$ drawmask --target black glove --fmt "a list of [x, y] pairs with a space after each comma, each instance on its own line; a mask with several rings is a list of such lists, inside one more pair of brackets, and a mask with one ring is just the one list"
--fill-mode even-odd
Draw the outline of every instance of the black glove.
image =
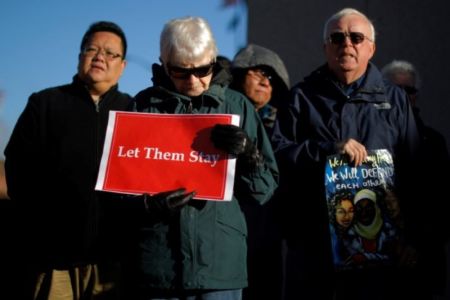
[[180, 189], [164, 192], [152, 195], [144, 194], [144, 203], [146, 208], [149, 213], [162, 216], [169, 217], [174, 215], [180, 211], [182, 207], [192, 200], [195, 195], [195, 192], [186, 193], [186, 191], [184, 188], [180, 188]]
[[211, 132], [211, 139], [215, 147], [219, 149], [223, 150], [229, 154], [236, 156], [243, 159], [237, 160], [244, 162], [245, 166], [252, 168], [256, 168], [257, 166], [261, 165], [263, 161], [261, 157], [257, 148], [250, 139], [245, 131], [239, 127], [234, 125], [222, 124], [216, 124], [213, 128]]

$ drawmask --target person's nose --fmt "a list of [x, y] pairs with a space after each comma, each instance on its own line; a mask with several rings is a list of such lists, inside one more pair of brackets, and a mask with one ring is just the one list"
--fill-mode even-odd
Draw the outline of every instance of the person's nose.
[[101, 60], [106, 61], [106, 53], [103, 49], [99, 49], [95, 54], [93, 58], [95, 60]]
[[187, 76], [187, 80], [191, 82], [195, 81], [197, 78], [194, 74], [191, 73], [191, 75], [190, 73], [188, 78]]
[[260, 83], [261, 85], [268, 86], [270, 85], [270, 81], [268, 77], [265, 76], [261, 76]]
[[353, 44], [349, 35], [345, 35], [345, 38], [343, 44], [345, 46], [352, 46]]

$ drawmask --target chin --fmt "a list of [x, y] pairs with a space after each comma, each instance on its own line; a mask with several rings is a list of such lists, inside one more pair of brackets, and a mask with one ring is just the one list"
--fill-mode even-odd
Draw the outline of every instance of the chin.
[[341, 70], [344, 71], [349, 72], [347, 71], [352, 71], [356, 69], [357, 69], [358, 66], [357, 65], [353, 63], [348, 63], [349, 62], [345, 63], [342, 63], [339, 65]]
[[184, 94], [190, 97], [196, 97], [201, 95], [204, 91], [205, 90], [199, 91], [187, 90], [189, 91], [185, 91]]
[[104, 74], [100, 74], [97, 72], [89, 72], [86, 77], [87, 78], [91, 81], [94, 82], [102, 80], [104, 76], [102, 75]]

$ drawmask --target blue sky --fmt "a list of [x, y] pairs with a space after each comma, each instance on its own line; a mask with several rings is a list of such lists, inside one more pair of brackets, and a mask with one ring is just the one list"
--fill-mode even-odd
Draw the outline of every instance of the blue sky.
[[[0, 158], [10, 132], [24, 107], [30, 94], [45, 88], [68, 83], [76, 72], [77, 60], [81, 38], [90, 24], [99, 20], [108, 20], [118, 23], [126, 33], [128, 42], [128, 64], [119, 84], [121, 90], [133, 95], [150, 84], [151, 74], [150, 69], [151, 63], [158, 61], [159, 51], [159, 35], [164, 24], [170, 19], [189, 15], [203, 17], [210, 23], [217, 42], [220, 54], [232, 58], [238, 49], [246, 44], [247, 19], [246, 8], [241, 5], [223, 8], [222, 4], [223, 0], [129, 0], [125, 1], [111, 0], [78, 0], [74, 1], [62, 0], [2, 0], [0, 4], [0, 31], [2, 39], [0, 46], [0, 90], [2, 94], [0, 102]], [[242, 19], [235, 31], [229, 29], [229, 24], [235, 15], [239, 15]]]

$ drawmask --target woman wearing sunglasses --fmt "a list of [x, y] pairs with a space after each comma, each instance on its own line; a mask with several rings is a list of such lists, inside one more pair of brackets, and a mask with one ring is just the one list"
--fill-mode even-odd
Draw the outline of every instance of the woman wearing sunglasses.
[[[236, 172], [233, 196], [232, 201], [206, 201], [202, 200], [180, 201], [177, 210], [166, 216], [148, 211], [146, 225], [141, 228], [137, 258], [137, 276], [130, 280], [137, 286], [134, 290], [139, 293], [138, 299], [201, 299], [206, 300], [223, 299], [236, 300], [241, 299], [242, 289], [247, 286], [246, 254], [247, 227], [239, 203], [245, 201], [264, 203], [269, 200], [277, 186], [278, 172], [270, 142], [252, 104], [243, 95], [228, 88], [230, 80], [229, 73], [216, 63], [217, 49], [213, 35], [208, 24], [204, 19], [196, 17], [188, 17], [171, 20], [165, 25], [160, 38], [160, 64], [153, 64], [153, 86], [138, 93], [135, 98], [137, 110], [142, 112], [176, 114], [236, 114], [240, 116], [240, 125], [216, 125], [211, 132], [211, 139], [216, 147], [237, 158]], [[169, 192], [166, 203], [170, 206], [174, 203], [171, 199], [179, 197], [179, 193], [175, 195]], [[162, 194], [156, 194], [160, 200]]]

